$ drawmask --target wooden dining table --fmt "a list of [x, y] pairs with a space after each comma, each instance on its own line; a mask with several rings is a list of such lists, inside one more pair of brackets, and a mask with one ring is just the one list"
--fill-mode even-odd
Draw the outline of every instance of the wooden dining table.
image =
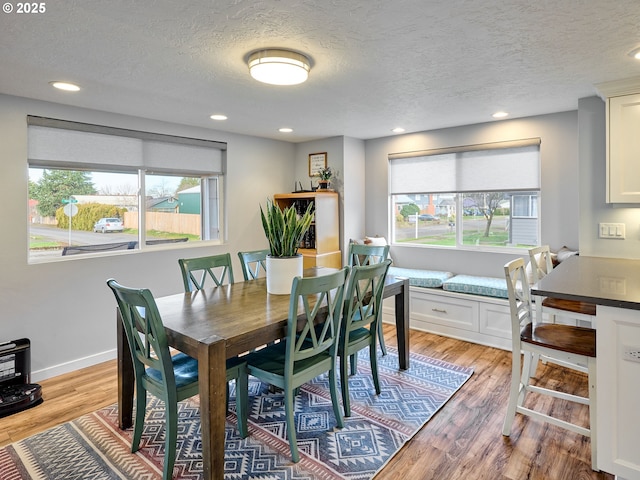
[[[157, 298], [156, 302], [163, 322], [170, 346], [198, 359], [200, 410], [202, 441], [203, 475], [205, 479], [224, 479], [225, 422], [226, 418], [226, 359], [286, 336], [290, 295], [273, 295], [266, 292], [266, 278], [259, 279]], [[124, 429], [131, 427], [133, 423], [134, 374], [130, 351], [118, 311], [117, 318], [117, 333], [119, 428]], [[387, 276], [383, 298], [394, 297], [399, 364], [400, 369], [409, 369], [409, 283], [407, 278]], [[304, 276], [317, 276], [336, 269], [316, 268], [305, 270]]]

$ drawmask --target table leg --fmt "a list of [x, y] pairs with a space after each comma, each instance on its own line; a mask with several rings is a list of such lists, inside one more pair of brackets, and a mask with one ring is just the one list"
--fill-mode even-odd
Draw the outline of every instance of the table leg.
[[133, 424], [132, 414], [133, 410], [134, 385], [135, 383], [133, 365], [129, 346], [123, 324], [119, 308], [116, 308], [117, 334], [117, 359], [118, 381], [118, 422], [120, 430], [130, 428]]
[[398, 348], [399, 362], [400, 369], [405, 370], [409, 368], [410, 347], [409, 346], [409, 299], [410, 295], [409, 288], [409, 280], [405, 279], [402, 283], [401, 291], [395, 295], [395, 306], [396, 328]]
[[200, 412], [201, 421], [203, 467], [203, 479], [208, 480], [223, 480], [224, 474], [225, 428], [226, 414], [226, 347], [224, 339], [211, 342], [209, 338], [207, 343], [200, 343], [198, 347]]

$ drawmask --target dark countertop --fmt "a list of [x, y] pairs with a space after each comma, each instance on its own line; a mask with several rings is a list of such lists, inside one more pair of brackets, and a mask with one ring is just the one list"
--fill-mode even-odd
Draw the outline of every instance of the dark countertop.
[[531, 289], [532, 294], [555, 298], [587, 302], [607, 306], [629, 309], [640, 310], [640, 260], [577, 256], [572, 256], [564, 261], [535, 285]]

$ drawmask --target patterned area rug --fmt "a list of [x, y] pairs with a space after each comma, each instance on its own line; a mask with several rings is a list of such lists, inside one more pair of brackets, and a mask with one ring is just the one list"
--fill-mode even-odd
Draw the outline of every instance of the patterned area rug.
[[[379, 366], [382, 394], [376, 396], [365, 352], [360, 353], [357, 375], [350, 377], [352, 416], [346, 419], [344, 429], [336, 429], [326, 375], [319, 377], [312, 383], [305, 385], [297, 397], [295, 417], [301, 461], [292, 464], [286, 436], [283, 396], [269, 391], [268, 386], [254, 379], [250, 383], [250, 398], [249, 437], [241, 440], [235, 427], [237, 417], [231, 412], [227, 419], [225, 459], [225, 478], [230, 480], [251, 479], [303, 479], [307, 480], [336, 479], [363, 480], [372, 478], [415, 433], [423, 426], [472, 375], [472, 369], [464, 368], [415, 354], [411, 354], [411, 368], [407, 371], [399, 371], [397, 354], [391, 349], [388, 356], [379, 358]], [[150, 396], [141, 450], [135, 454], [130, 454], [131, 430], [122, 431], [117, 428], [117, 405], [111, 406], [0, 449], [0, 480], [35, 479], [133, 479], [137, 480], [161, 478], [164, 449], [164, 405]], [[178, 450], [174, 478], [202, 479], [201, 446], [198, 397], [180, 403], [179, 416]], [[235, 408], [232, 397], [230, 408]]]

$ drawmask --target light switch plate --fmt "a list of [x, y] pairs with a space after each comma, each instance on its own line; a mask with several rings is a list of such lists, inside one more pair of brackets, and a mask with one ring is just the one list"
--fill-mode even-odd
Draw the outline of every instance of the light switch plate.
[[599, 234], [599, 238], [608, 239], [617, 239], [624, 240], [626, 235], [625, 223], [599, 223], [598, 228]]

